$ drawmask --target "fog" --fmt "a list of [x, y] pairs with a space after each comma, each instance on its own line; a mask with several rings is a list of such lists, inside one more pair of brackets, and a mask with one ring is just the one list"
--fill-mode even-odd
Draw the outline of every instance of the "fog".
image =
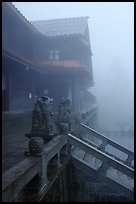
[[133, 78], [134, 72], [134, 3], [132, 2], [60, 2], [13, 2], [13, 3], [29, 21], [36, 20], [45, 20], [57, 18], [88, 16], [90, 17], [88, 21], [89, 27], [91, 47], [93, 55], [92, 57], [94, 78], [94, 86], [90, 90], [97, 98], [97, 102], [99, 109], [99, 128], [105, 130], [126, 130], [133, 128], [134, 120], [133, 122], [134, 112], [134, 76]]

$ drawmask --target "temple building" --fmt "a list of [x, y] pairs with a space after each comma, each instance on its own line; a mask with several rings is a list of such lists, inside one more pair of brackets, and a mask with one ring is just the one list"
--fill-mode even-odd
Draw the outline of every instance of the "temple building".
[[57, 111], [58, 106], [62, 97], [67, 97], [71, 100], [73, 113], [82, 113], [90, 110], [95, 103], [96, 105], [96, 97], [88, 91], [93, 85], [92, 53], [89, 35], [88, 20], [88, 16], [69, 18], [35, 21], [29, 22], [11, 2], [4, 2], [2, 5], [2, 109], [3, 113], [26, 112], [32, 110], [36, 96], [46, 95], [54, 99], [54, 110]]
[[[97, 122], [98, 110], [96, 98], [90, 91], [94, 84], [92, 61], [92, 54], [88, 22], [89, 17], [87, 16], [48, 20], [28, 21], [18, 9], [10, 2], [3, 2], [2, 5], [2, 202], [110, 202], [134, 202], [134, 152], [128, 149], [106, 136], [97, 131]], [[70, 100], [61, 100], [66, 98]], [[36, 100], [38, 96], [40, 100]]]

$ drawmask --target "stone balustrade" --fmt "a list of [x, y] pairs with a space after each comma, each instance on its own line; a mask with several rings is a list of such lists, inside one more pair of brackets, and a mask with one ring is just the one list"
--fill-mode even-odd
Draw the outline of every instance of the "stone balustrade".
[[11, 168], [2, 175], [2, 201], [5, 202], [14, 202], [19, 193], [25, 186], [31, 180], [38, 174], [39, 174], [39, 184], [40, 182], [39, 189], [39, 195], [41, 194], [48, 184], [47, 169], [49, 161], [56, 155], [57, 155], [58, 160], [57, 164], [59, 169], [60, 165], [60, 152], [62, 148], [66, 145], [67, 139], [65, 135], [59, 135], [46, 144], [45, 144], [43, 153], [42, 155], [37, 157], [31, 156], [27, 158], [21, 162]]

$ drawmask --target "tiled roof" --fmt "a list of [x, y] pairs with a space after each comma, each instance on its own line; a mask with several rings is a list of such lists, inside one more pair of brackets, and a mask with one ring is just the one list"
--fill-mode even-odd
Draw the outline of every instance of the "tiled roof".
[[31, 22], [34, 27], [40, 32], [44, 35], [48, 37], [62, 36], [65, 35], [75, 35], [79, 34], [84, 35], [85, 30], [87, 23], [87, 21], [89, 17], [85, 16], [86, 17], [81, 17], [65, 18], [61, 19], [45, 20], [33, 21]]

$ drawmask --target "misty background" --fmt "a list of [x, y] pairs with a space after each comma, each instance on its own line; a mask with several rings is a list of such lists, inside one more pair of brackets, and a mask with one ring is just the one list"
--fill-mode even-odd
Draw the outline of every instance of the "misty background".
[[91, 49], [93, 54], [92, 58], [94, 78], [94, 86], [90, 90], [96, 97], [99, 110], [99, 115], [98, 120], [99, 128], [103, 130], [126, 130], [134, 128], [134, 3], [132, 2], [12, 2], [19, 10], [29, 21], [40, 20], [45, 20], [59, 18], [75, 17], [86, 16], [90, 17], [88, 21], [90, 36]]

